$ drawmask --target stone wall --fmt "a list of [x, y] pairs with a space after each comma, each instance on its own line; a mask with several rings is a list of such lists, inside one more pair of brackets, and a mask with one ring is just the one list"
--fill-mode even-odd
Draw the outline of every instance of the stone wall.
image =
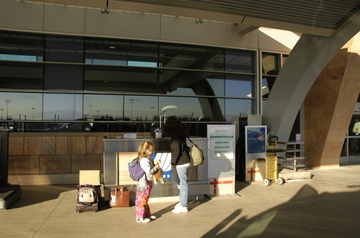
[[357, 34], [354, 38], [347, 43], [327, 65], [315, 81], [304, 102], [305, 132], [305, 159], [306, 166], [314, 168], [339, 167], [339, 158], [349, 125], [360, 91], [360, 82], [359, 78], [360, 66], [359, 48], [360, 34]]
[[[123, 133], [29, 133], [9, 132], [9, 178], [8, 180], [10, 184], [30, 185], [57, 184], [77, 184], [78, 180], [79, 170], [98, 170], [103, 171], [103, 140], [104, 136], [111, 138], [123, 138]], [[150, 133], [141, 133], [137, 138], [150, 138]]]

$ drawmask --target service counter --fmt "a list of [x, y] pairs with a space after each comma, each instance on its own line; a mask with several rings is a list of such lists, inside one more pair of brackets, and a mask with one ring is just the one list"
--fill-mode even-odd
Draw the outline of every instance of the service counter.
[[[108, 138], [104, 138], [104, 154], [103, 158], [104, 176], [104, 186], [129, 186], [134, 185], [137, 183], [129, 178], [128, 167], [128, 163], [137, 156], [138, 147], [144, 139], [128, 139]], [[153, 142], [155, 149], [154, 157], [161, 160], [161, 167], [164, 172], [164, 178], [165, 184], [159, 184], [155, 186], [156, 188], [158, 196], [178, 196], [178, 190], [174, 184], [171, 173], [171, 156], [169, 142], [170, 138], [151, 138], [150, 140]], [[207, 194], [208, 190], [208, 169], [207, 156], [208, 152], [207, 143], [207, 138], [190, 138], [204, 151], [205, 163], [197, 167], [190, 167], [189, 172], [189, 195], [202, 194]], [[152, 196], [156, 196], [152, 191]], [[188, 142], [188, 146], [190, 146], [190, 142]]]

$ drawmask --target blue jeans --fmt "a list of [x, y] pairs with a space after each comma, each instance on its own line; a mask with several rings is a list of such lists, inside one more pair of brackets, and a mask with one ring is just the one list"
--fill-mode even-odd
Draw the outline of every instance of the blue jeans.
[[173, 169], [173, 174], [175, 182], [180, 190], [180, 200], [179, 204], [183, 207], [187, 207], [188, 203], [188, 185], [187, 181], [188, 177], [188, 170], [191, 165], [191, 164], [187, 165], [176, 166], [176, 169]]

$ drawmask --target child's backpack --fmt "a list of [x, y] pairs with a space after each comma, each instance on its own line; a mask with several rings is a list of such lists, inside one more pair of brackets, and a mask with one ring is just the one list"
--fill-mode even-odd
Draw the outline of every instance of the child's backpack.
[[78, 191], [76, 197], [76, 211], [79, 212], [83, 211], [92, 210], [96, 212], [99, 210], [100, 194], [99, 188], [89, 185], [78, 185]]
[[137, 158], [136, 158], [129, 162], [128, 164], [129, 174], [130, 178], [134, 180], [135, 181], [139, 181], [141, 177], [145, 174], [144, 170], [142, 169], [139, 162]]
[[97, 202], [97, 195], [95, 189], [92, 187], [80, 187], [77, 196], [78, 202], [83, 203], [93, 203]]

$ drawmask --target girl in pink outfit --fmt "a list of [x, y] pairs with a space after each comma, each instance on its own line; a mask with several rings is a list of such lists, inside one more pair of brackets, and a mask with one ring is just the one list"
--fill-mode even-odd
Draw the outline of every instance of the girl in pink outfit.
[[135, 203], [136, 211], [136, 221], [140, 223], [148, 223], [151, 219], [153, 220], [157, 218], [152, 215], [149, 207], [148, 202], [153, 185], [153, 176], [159, 169], [159, 165], [154, 166], [153, 162], [150, 158], [154, 150], [154, 144], [150, 141], [143, 141], [139, 147], [138, 152], [138, 159], [141, 166], [145, 173], [143, 177], [137, 182], [136, 197]]

